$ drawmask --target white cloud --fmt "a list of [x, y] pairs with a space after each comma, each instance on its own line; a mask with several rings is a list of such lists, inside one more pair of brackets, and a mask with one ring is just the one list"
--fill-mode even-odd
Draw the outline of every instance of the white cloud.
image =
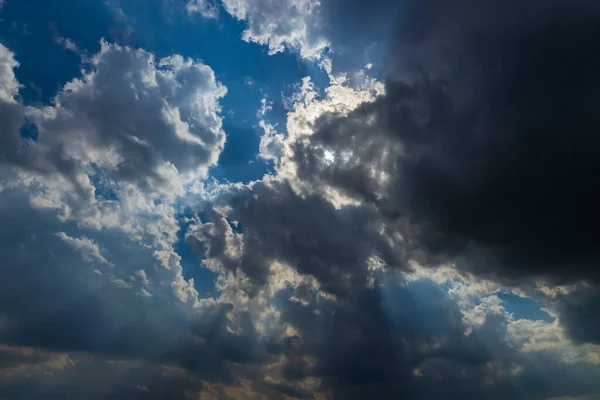
[[189, 14], [200, 13], [203, 17], [208, 18], [218, 18], [219, 8], [213, 1], [209, 0], [191, 0], [186, 4], [186, 9]]
[[[309, 183], [303, 182], [297, 178], [298, 167], [294, 159], [295, 155], [295, 145], [309, 140], [315, 129], [319, 118], [329, 114], [341, 117], [348, 115], [351, 111], [363, 104], [372, 102], [385, 93], [384, 84], [374, 79], [367, 79], [358, 86], [351, 85], [344, 75], [331, 78], [333, 79], [322, 95], [309, 77], [305, 77], [295, 93], [290, 98], [284, 99], [284, 105], [289, 109], [286, 125], [287, 134], [283, 143], [283, 152], [278, 150], [277, 154], [282, 154], [276, 169], [279, 178], [289, 180], [297, 192], [312, 193], [317, 189], [322, 190], [321, 194], [337, 207], [350, 204], [356, 204], [355, 200], [348, 197], [337, 190], [324, 184], [318, 188]], [[275, 144], [280, 145], [281, 138], [266, 134], [265, 144]], [[351, 158], [352, 154], [330, 154], [329, 156]]]
[[112, 265], [102, 254], [100, 246], [94, 241], [84, 236], [80, 238], [74, 238], [69, 236], [63, 232], [59, 232], [55, 234], [62, 240], [77, 249], [81, 253], [84, 260], [92, 263], [99, 262], [108, 265]]
[[285, 139], [283, 134], [277, 132], [276, 126], [266, 123], [263, 119], [258, 123], [264, 133], [261, 137], [259, 148], [259, 157], [266, 160], [270, 160], [276, 163], [278, 163], [283, 154], [285, 143], [284, 144]]
[[266, 116], [267, 113], [272, 110], [272, 102], [270, 101], [265, 97], [261, 99], [261, 105], [257, 112], [257, 117], [262, 117]]
[[247, 27], [242, 36], [243, 40], [268, 46], [270, 55], [284, 51], [286, 48], [293, 51], [298, 51], [303, 58], [311, 60], [316, 60], [320, 58], [325, 50], [329, 45], [328, 41], [320, 34], [318, 11], [321, 2], [317, 0], [222, 0], [225, 10], [235, 18], [246, 21]]
[[64, 88], [55, 98], [55, 106], [44, 110], [35, 110], [30, 113], [37, 118], [40, 132], [39, 146], [50, 152], [58, 151], [61, 158], [72, 161], [83, 167], [98, 166], [107, 175], [118, 181], [134, 182], [146, 191], [177, 190], [179, 183], [206, 176], [207, 168], [216, 163], [225, 141], [220, 112], [219, 99], [225, 95], [227, 89], [217, 82], [211, 68], [201, 63], [176, 55], [156, 61], [151, 53], [102, 42], [102, 50], [91, 59], [92, 71], [66, 84]]
[[[43, 108], [27, 107], [27, 113], [37, 125], [39, 136], [34, 143], [20, 137], [19, 128], [23, 121], [19, 114], [23, 109], [17, 98], [19, 85], [13, 71], [18, 65], [11, 51], [0, 45], [0, 119], [13, 125], [5, 124], [1, 133], [3, 144], [0, 157], [4, 194], [19, 193], [28, 199], [29, 207], [36, 212], [55, 214], [57, 218], [51, 230], [58, 233], [54, 235], [78, 251], [86, 261], [110, 264], [101, 250], [115, 241], [124, 241], [145, 256], [144, 275], [137, 274], [137, 284], [132, 283], [132, 265], [123, 265], [123, 257], [110, 252], [115, 268], [108, 274], [94, 274], [95, 279], [107, 279], [122, 287], [132, 287], [146, 296], [159, 292], [163, 296], [172, 296], [185, 303], [196, 304], [198, 295], [191, 281], [184, 279], [179, 257], [173, 248], [179, 226], [172, 203], [178, 194], [183, 194], [182, 183], [205, 176], [208, 168], [215, 163], [224, 144], [225, 134], [222, 129], [219, 100], [226, 92], [226, 88], [218, 83], [211, 68], [201, 63], [176, 55], [156, 61], [150, 52], [103, 43], [101, 51], [90, 59], [86, 74], [67, 83], [54, 99], [54, 105]], [[78, 231], [66, 230], [70, 222], [76, 222]]]
[[14, 101], [14, 98], [17, 94], [20, 86], [15, 76], [14, 69], [19, 66], [19, 63], [15, 60], [14, 53], [4, 46], [5, 45], [0, 44], [0, 100], [5, 101]]
[[[566, 290], [560, 286], [553, 286], [548, 283], [540, 284], [530, 287], [511, 287], [461, 271], [450, 265], [443, 265], [437, 268], [426, 268], [412, 261], [413, 271], [405, 276], [409, 282], [422, 279], [429, 280], [446, 287], [446, 291], [459, 305], [463, 314], [463, 321], [471, 329], [483, 326], [489, 316], [501, 317], [506, 323], [506, 337], [510, 344], [524, 353], [532, 354], [536, 353], [554, 355], [559, 362], [572, 363], [583, 363], [600, 364], [600, 345], [588, 343], [578, 344], [568, 338], [559, 318], [551, 322], [523, 318], [517, 319], [510, 313], [506, 311], [501, 299], [496, 294], [503, 292], [511, 292], [524, 298], [534, 299], [550, 307], [551, 295]], [[548, 297], [546, 298], [539, 297], [539, 287], [543, 287]]]
[[524, 319], [510, 321], [507, 328], [511, 340], [524, 352], [537, 352], [557, 355], [559, 359], [564, 362], [571, 363], [586, 362], [596, 364], [600, 364], [600, 345], [590, 343], [576, 344], [566, 337], [564, 328], [560, 325], [559, 320], [549, 323], [542, 321], [535, 321]]
[[[26, 141], [22, 140], [20, 133], [20, 128], [24, 121], [24, 109], [22, 105], [18, 100], [18, 91], [21, 86], [17, 80], [14, 71], [19, 65], [15, 58], [15, 54], [0, 43], [0, 155], [0, 164], [31, 165], [31, 159], [23, 153], [28, 145]], [[3, 175], [6, 171], [0, 171]]]

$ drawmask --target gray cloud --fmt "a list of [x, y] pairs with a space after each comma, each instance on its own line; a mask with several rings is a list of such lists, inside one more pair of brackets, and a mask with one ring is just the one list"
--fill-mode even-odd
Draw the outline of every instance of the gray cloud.
[[[185, 391], [180, 387], [204, 380], [230, 382], [234, 381], [234, 365], [257, 365], [267, 356], [250, 320], [244, 326], [243, 336], [228, 330], [229, 322], [225, 315], [231, 308], [226, 304], [207, 305], [201, 308], [182, 301], [172, 287], [177, 280], [176, 271], [165, 270], [151, 248], [130, 238], [118, 229], [106, 230], [100, 235], [92, 230], [82, 230], [112, 264], [90, 257], [55, 233], [61, 228], [67, 238], [83, 232], [75, 224], [58, 221], [53, 211], [32, 208], [21, 190], [6, 189], [0, 198], [0, 218], [3, 222], [0, 232], [0, 247], [4, 258], [0, 272], [0, 343], [9, 347], [33, 349], [26, 354], [44, 353], [63, 354], [62, 358], [98, 358], [100, 361], [75, 363], [54, 380], [40, 372], [41, 377], [12, 376], [0, 381], [0, 394], [9, 398], [41, 398], [43, 393], [55, 393], [60, 398], [83, 395], [78, 393], [87, 387], [68, 384], [72, 378], [87, 382], [93, 373], [107, 374], [108, 381], [119, 378], [106, 360], [131, 364], [131, 368], [123, 367], [122, 381], [85, 398], [112, 398], [108, 393], [114, 391], [115, 398], [164, 398], [153, 389], [150, 393], [137, 392], [136, 385], [175, 385], [182, 399]], [[32, 361], [20, 359], [0, 367], [0, 374], [27, 370]], [[164, 370], [177, 370], [173, 378], [150, 378], [162, 375]], [[31, 383], [20, 385], [21, 378]], [[31, 391], [30, 384], [38, 388]]]
[[[600, 173], [596, 155], [600, 143], [595, 136], [599, 122], [594, 108], [600, 83], [596, 70], [600, 61], [592, 49], [599, 35], [593, 17], [598, 15], [597, 5], [582, 1], [565, 8], [557, 2], [515, 5], [511, 2], [491, 5], [465, 3], [447, 8], [444, 4], [405, 4], [408, 10], [398, 28], [398, 42], [394, 48], [396, 65], [387, 85], [387, 94], [372, 104], [366, 104], [345, 117], [326, 115], [319, 121], [311, 140], [296, 143], [295, 155], [300, 177], [316, 184], [333, 186], [372, 204], [393, 219], [402, 216], [417, 226], [421, 233], [414, 235], [432, 255], [469, 255], [471, 268], [493, 273], [499, 268], [510, 276], [529, 275], [547, 275], [558, 280], [596, 279], [599, 254], [596, 250], [598, 214], [592, 182]], [[333, 162], [327, 161], [325, 151], [335, 155]], [[389, 178], [381, 179], [381, 171]]]
[[[188, 240], [193, 243], [211, 260], [216, 262], [226, 270], [240, 270], [258, 284], [264, 284], [270, 272], [270, 264], [277, 261], [290, 265], [302, 275], [312, 275], [320, 281], [326, 291], [342, 296], [357, 285], [366, 285], [368, 271], [366, 265], [371, 257], [380, 257], [390, 266], [403, 267], [402, 248], [383, 236], [374, 210], [367, 207], [347, 208], [340, 211], [319, 196], [300, 197], [286, 182], [258, 182], [251, 187], [229, 193], [218, 200], [217, 206], [226, 206], [229, 211], [223, 215], [212, 209], [210, 222], [198, 225], [188, 236]], [[237, 224], [244, 233], [237, 236], [229, 222]]]

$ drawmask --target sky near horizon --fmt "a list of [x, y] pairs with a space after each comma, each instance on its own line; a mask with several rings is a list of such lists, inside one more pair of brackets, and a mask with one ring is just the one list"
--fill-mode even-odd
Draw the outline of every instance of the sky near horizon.
[[0, 0], [0, 400], [124, 399], [277, 400], [305, 399], [508, 400], [600, 400], [600, 213], [598, 209], [600, 173], [600, 3], [591, 1], [293, 0]]

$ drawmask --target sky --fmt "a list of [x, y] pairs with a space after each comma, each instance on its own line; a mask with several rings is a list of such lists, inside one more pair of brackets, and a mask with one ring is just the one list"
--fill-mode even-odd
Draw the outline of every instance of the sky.
[[430, 400], [600, 400], [600, 236], [599, 232], [600, 130], [600, 5], [597, 1], [355, 0], [0, 0], [0, 400], [76, 399], [323, 400], [383, 399]]

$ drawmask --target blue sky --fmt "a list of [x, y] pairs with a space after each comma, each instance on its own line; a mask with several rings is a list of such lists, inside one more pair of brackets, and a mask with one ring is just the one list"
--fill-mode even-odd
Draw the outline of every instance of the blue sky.
[[600, 62], [587, 47], [600, 37], [589, 16], [600, 15], [600, 8], [582, 0], [570, 7], [557, 4], [477, 3], [461, 0], [450, 8], [443, 2], [331, 0], [0, 0], [0, 254], [0, 399], [365, 399], [600, 400], [600, 347], [598, 254], [594, 226], [598, 216], [588, 177], [600, 170], [595, 156], [597, 119], [585, 104], [596, 104]]

